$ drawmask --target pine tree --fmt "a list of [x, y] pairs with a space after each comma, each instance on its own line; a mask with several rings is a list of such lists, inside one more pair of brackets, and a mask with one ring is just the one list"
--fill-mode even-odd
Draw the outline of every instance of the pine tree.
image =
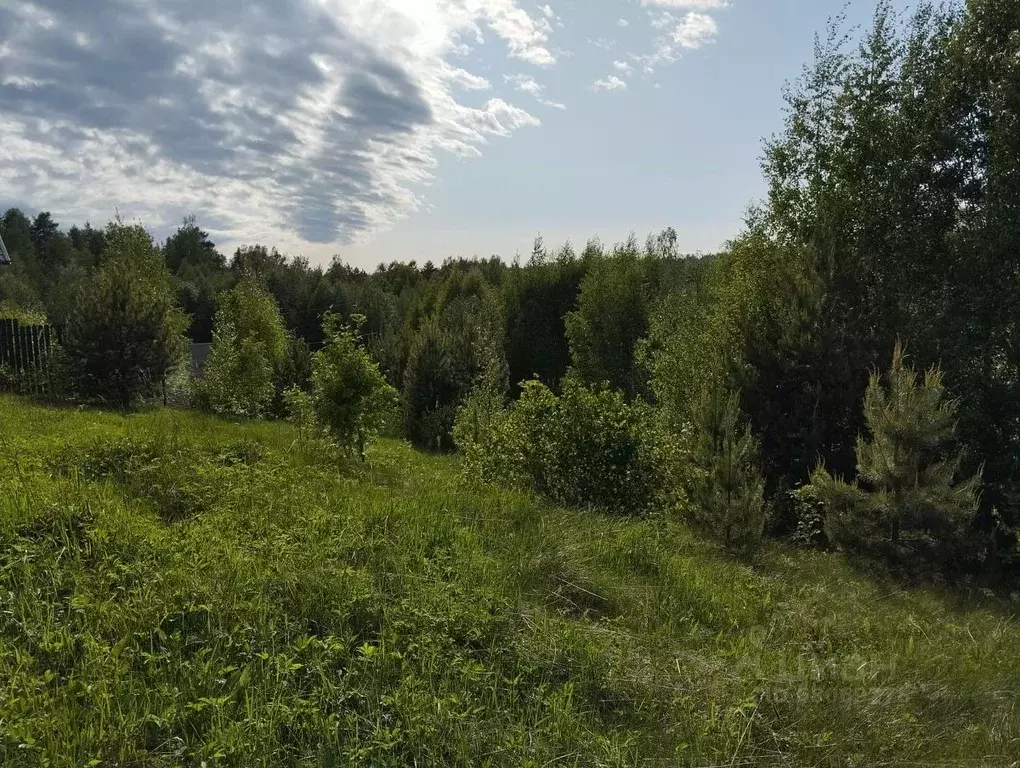
[[148, 232], [138, 225], [126, 225], [116, 221], [107, 227], [103, 266], [82, 285], [64, 337], [69, 376], [76, 393], [86, 398], [110, 401], [124, 407], [141, 398], [153, 395], [183, 360], [186, 350], [184, 335], [188, 320], [175, 302], [171, 276], [165, 268]]
[[811, 478], [826, 509], [826, 530], [831, 540], [842, 548], [880, 557], [890, 562], [916, 570], [925, 563], [944, 568], [964, 545], [966, 529], [978, 511], [981, 472], [955, 483], [963, 458], [962, 451], [954, 450], [957, 402], [946, 397], [939, 368], [931, 367], [922, 378], [904, 362], [903, 348], [896, 344], [886, 387], [877, 373], [871, 376], [864, 400], [864, 414], [869, 436], [859, 438], [856, 447], [858, 480], [850, 484], [834, 478], [821, 466]]
[[741, 425], [738, 394], [727, 394], [719, 387], [711, 386], [706, 389], [698, 413], [692, 457], [695, 472], [688, 491], [695, 508], [694, 515], [696, 521], [733, 551], [747, 556], [759, 547], [765, 522], [764, 481], [757, 463], [757, 445], [747, 424]]

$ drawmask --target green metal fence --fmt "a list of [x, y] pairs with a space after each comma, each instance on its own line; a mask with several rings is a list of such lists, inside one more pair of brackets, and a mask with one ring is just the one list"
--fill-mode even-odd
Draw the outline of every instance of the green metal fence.
[[15, 392], [21, 394], [45, 394], [51, 392], [54, 369], [54, 353], [59, 339], [55, 327], [41, 324], [27, 324], [11, 319], [0, 319], [0, 391]]

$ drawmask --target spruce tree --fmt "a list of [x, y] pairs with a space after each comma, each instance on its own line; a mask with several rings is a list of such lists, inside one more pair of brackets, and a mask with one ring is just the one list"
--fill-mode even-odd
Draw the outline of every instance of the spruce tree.
[[419, 448], [438, 451], [453, 449], [450, 435], [459, 403], [460, 392], [470, 384], [459, 382], [451, 351], [452, 345], [448, 335], [436, 321], [430, 319], [424, 323], [412, 341], [403, 380], [404, 430], [411, 442]]

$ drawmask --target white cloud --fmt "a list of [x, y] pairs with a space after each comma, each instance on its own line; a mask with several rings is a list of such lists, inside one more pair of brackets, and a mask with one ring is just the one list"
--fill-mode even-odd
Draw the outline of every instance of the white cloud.
[[644, 7], [650, 7], [671, 8], [683, 10], [692, 10], [699, 11], [717, 9], [728, 7], [728, 0], [640, 0], [640, 4]]
[[682, 50], [695, 50], [714, 41], [718, 32], [717, 22], [711, 15], [692, 11], [679, 18], [668, 11], [660, 14], [650, 14], [652, 27], [661, 32], [653, 41], [654, 49], [652, 53], [639, 55], [630, 53], [630, 58], [640, 65], [645, 75], [652, 75], [659, 66], [672, 63], [679, 59]]
[[713, 42], [719, 28], [714, 18], [706, 14], [692, 12], [687, 14], [672, 32], [672, 41], [684, 48], [691, 49], [699, 48], [704, 44]]
[[0, 1], [3, 71], [0, 157], [6, 197], [28, 208], [49, 208], [65, 222], [107, 220], [116, 204], [124, 215], [161, 231], [193, 211], [222, 244], [262, 240], [292, 251], [314, 244], [360, 241], [422, 205], [421, 192], [437, 174], [441, 150], [469, 156], [479, 154], [489, 140], [541, 123], [525, 109], [495, 97], [476, 107], [459, 102], [461, 92], [489, 89], [488, 79], [450, 62], [490, 38], [508, 57], [544, 67], [555, 63], [548, 15], [527, 13], [517, 0], [275, 0], [271, 3], [191, 0], [94, 0], [72, 3], [12, 4]]
[[566, 105], [558, 102], [542, 99], [538, 99], [539, 103], [559, 110], [564, 111], [567, 109]]
[[524, 110], [514, 106], [500, 99], [493, 99], [488, 102], [482, 110], [472, 110], [467, 113], [480, 135], [490, 133], [501, 136], [508, 136], [520, 127], [540, 125], [540, 121]]
[[679, 21], [679, 18], [670, 12], [666, 11], [657, 15], [649, 12], [651, 26], [655, 29], [660, 30], [676, 25]]
[[[422, 193], [441, 171], [442, 152], [478, 156], [489, 142], [540, 122], [514, 100], [531, 99], [550, 109], [565, 110], [531, 74], [510, 74], [527, 64], [548, 68], [571, 55], [557, 46], [559, 19], [552, 6], [513, 0], [239, 0], [119, 0], [0, 2], [0, 156], [5, 196], [27, 208], [49, 207], [66, 222], [107, 219], [117, 204], [127, 218], [140, 218], [158, 230], [195, 211], [220, 242], [263, 240], [293, 251], [312, 243], [358, 242], [425, 204]], [[684, 53], [713, 41], [718, 32], [714, 11], [729, 6], [725, 0], [640, 0], [655, 31], [644, 55], [617, 55], [611, 74], [592, 83], [594, 91], [625, 90], [627, 77], [642, 72], [649, 76]], [[479, 97], [502, 77], [518, 92], [506, 99]], [[615, 49], [615, 40], [601, 38], [587, 42], [604, 50]], [[485, 70], [474, 63], [485, 45]], [[621, 17], [618, 28], [639, 26]]]
[[615, 75], [609, 75], [608, 77], [594, 81], [592, 88], [595, 92], [606, 91], [626, 90], [627, 83]]
[[534, 95], [542, 92], [545, 88], [528, 75], [519, 74], [513, 75], [505, 75], [504, 80], [514, 86], [516, 90]]
[[539, 104], [561, 110], [566, 110], [566, 106], [561, 103], [545, 99], [541, 95], [546, 88], [529, 76], [522, 74], [515, 74], [513, 75], [504, 75], [504, 81], [511, 85], [518, 91], [530, 94], [535, 97]]
[[[440, 0], [418, 0], [424, 5], [437, 2], [441, 8], [457, 7], [458, 2], [463, 3], [466, 9], [479, 9], [485, 18], [489, 27], [506, 42], [511, 57], [520, 59], [539, 66], [549, 66], [556, 63], [556, 58], [546, 46], [551, 32], [551, 26], [546, 18], [535, 20], [516, 4], [517, 0], [458, 0], [450, 6]], [[400, 0], [383, 0], [387, 2], [397, 2]]]
[[458, 85], [467, 90], [487, 90], [492, 87], [490, 83], [486, 78], [475, 75], [463, 69], [446, 65], [443, 70], [448, 81], [452, 84]]

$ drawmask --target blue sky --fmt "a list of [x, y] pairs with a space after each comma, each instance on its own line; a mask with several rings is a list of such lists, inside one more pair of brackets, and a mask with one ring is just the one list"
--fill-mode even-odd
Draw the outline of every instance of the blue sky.
[[[325, 262], [333, 252], [362, 267], [393, 259], [442, 260], [446, 255], [526, 254], [539, 231], [550, 245], [598, 236], [608, 243], [673, 225], [684, 251], [712, 251], [740, 230], [743, 211], [764, 192], [759, 166], [762, 138], [782, 127], [782, 87], [811, 57], [813, 37], [843, 6], [842, 0], [324, 0], [220, 0], [97, 0], [87, 3], [0, 0], [0, 184], [0, 204], [51, 210], [60, 222], [105, 221], [115, 213], [141, 221], [161, 237], [191, 211], [225, 248], [257, 241]], [[847, 6], [848, 23], [867, 23], [875, 10], [872, 1]]]

